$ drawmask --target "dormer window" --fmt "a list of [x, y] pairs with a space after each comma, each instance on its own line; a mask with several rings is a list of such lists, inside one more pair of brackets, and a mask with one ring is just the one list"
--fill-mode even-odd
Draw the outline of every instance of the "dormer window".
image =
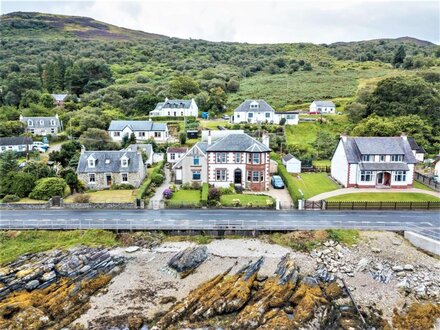
[[44, 120], [40, 120], [39, 122], [42, 127], [44, 124]]
[[55, 120], [53, 119], [50, 120], [50, 125], [53, 126], [57, 125], [55, 124]]
[[95, 166], [95, 159], [92, 158], [88, 160], [88, 166], [92, 168], [96, 167]]
[[28, 126], [33, 126], [33, 121], [32, 120], [28, 120], [27, 122]]
[[121, 159], [121, 167], [128, 167], [128, 158], [125, 156], [124, 155]]
[[362, 161], [367, 162], [371, 161], [370, 160], [370, 155], [362, 155]]
[[391, 155], [391, 162], [402, 162], [403, 160], [403, 155]]
[[110, 159], [106, 159], [105, 162], [105, 164], [110, 164]]
[[258, 102], [254, 101], [250, 103], [250, 109], [258, 109], [259, 107], [259, 106]]

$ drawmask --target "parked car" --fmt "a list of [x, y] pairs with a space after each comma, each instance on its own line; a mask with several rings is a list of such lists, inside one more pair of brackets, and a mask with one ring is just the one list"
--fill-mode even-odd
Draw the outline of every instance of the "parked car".
[[230, 116], [228, 115], [224, 115], [223, 114], [222, 119], [227, 120], [231, 119], [230, 118]]
[[283, 181], [281, 177], [277, 175], [273, 176], [272, 175], [271, 182], [273, 188], [278, 189], [284, 189], [285, 186]]
[[32, 150], [37, 151], [40, 153], [44, 153], [48, 150], [47, 149], [39, 146], [34, 146], [33, 145]]
[[49, 144], [38, 141], [34, 141], [32, 145], [32, 149], [35, 150], [39, 150], [41, 153], [40, 149], [41, 150], [44, 150], [41, 152], [45, 152], [46, 152], [49, 147]]
[[435, 181], [433, 182], [440, 183], [440, 177], [437, 175], [435, 175], [431, 178]]

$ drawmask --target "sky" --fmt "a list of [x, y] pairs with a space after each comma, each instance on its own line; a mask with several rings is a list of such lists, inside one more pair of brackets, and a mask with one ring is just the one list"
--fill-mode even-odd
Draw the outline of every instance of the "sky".
[[234, 0], [200, 0], [196, 1], [178, 0], [110, 1], [106, 0], [84, 1], [22, 1], [18, 0], [10, 1], [0, 0], [0, 12], [3, 14], [15, 11], [35, 11], [48, 13], [91, 17], [97, 20], [123, 27], [180, 38], [203, 39], [213, 41], [223, 41], [257, 43], [309, 42], [318, 43], [330, 43], [340, 41], [351, 41], [409, 36], [440, 44], [440, 1], [385, 1], [375, 0], [371, 1], [353, 0], [338, 1], [326, 0], [292, 1], [284, 0]]

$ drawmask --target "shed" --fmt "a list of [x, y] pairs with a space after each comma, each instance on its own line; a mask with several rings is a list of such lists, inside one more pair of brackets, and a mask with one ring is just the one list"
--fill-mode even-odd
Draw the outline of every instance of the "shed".
[[190, 139], [196, 139], [199, 137], [199, 133], [198, 130], [187, 130], [187, 138]]
[[286, 168], [288, 173], [301, 173], [301, 161], [297, 159], [297, 158], [290, 154], [286, 154], [282, 159], [282, 162], [283, 164]]

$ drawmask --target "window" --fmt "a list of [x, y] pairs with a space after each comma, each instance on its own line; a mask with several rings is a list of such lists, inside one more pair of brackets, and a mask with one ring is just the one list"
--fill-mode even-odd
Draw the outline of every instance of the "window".
[[286, 117], [286, 119], [294, 119], [295, 116], [291, 114], [287, 114]]
[[226, 181], [226, 170], [224, 169], [220, 169], [216, 170], [216, 181]]
[[42, 127], [44, 124], [44, 120], [40, 120], [40, 122], [39, 122]]
[[193, 158], [193, 165], [195, 166], [199, 166], [200, 164], [200, 157], [197, 155], [196, 154]]
[[266, 112], [265, 115], [266, 118], [270, 118], [270, 112]]
[[241, 163], [241, 153], [237, 153], [239, 152], [235, 153], [234, 157], [235, 159], [235, 163]]
[[127, 167], [128, 165], [128, 159], [125, 159], [125, 158], [121, 160], [121, 166], [123, 167]]
[[406, 181], [406, 171], [396, 171], [394, 174], [394, 181], [399, 182]]
[[248, 173], [247, 180], [250, 181], [251, 181], [252, 172], [250, 171], [246, 172]]
[[263, 182], [265, 181], [264, 171], [261, 171], [260, 174], [260, 181]]
[[362, 155], [362, 161], [369, 162], [370, 160], [370, 155]]
[[399, 162], [403, 161], [403, 155], [391, 155], [391, 162]]
[[1, 147], [1, 150], [4, 151], [6, 150], [6, 147]]
[[252, 182], [258, 182], [259, 180], [259, 171], [253, 171], [252, 174]]
[[175, 155], [176, 154], [172, 153], [170, 155], [170, 160], [175, 160]]
[[95, 180], [95, 175], [94, 173], [90, 173], [89, 176], [89, 183], [93, 183], [97, 182]]
[[216, 163], [226, 163], [226, 153], [216, 153]]
[[260, 162], [260, 154], [256, 153], [254, 153], [252, 157], [254, 158], [252, 160], [253, 164], [259, 164]]
[[54, 134], [55, 133], [55, 129], [53, 128], [51, 128], [51, 133]]
[[145, 132], [139, 132], [138, 135], [140, 137], [145, 137]]
[[50, 125], [53, 126], [57, 125], [55, 124], [55, 120], [53, 119], [50, 120]]
[[120, 132], [115, 132], [113, 133], [115, 137], [119, 137], [120, 136]]
[[385, 162], [385, 155], [379, 155], [379, 161], [381, 162]]
[[236, 115], [237, 118], [240, 118], [240, 114], [238, 112]]
[[253, 118], [253, 112], [249, 112], [248, 114], [248, 118]]
[[159, 138], [157, 137], [161, 137], [161, 132], [154, 132], [154, 137]]
[[88, 163], [89, 165], [89, 167], [95, 167], [95, 160], [93, 159], [89, 159]]
[[192, 180], [201, 180], [201, 172], [199, 171], [193, 171], [192, 174]]
[[128, 182], [128, 174], [126, 173], [122, 173], [122, 182]]
[[361, 171], [360, 181], [367, 182], [372, 180], [372, 172], [370, 171]]
[[28, 120], [28, 122], [27, 120], [28, 126], [33, 126], [33, 121], [32, 120]]
[[30, 131], [33, 135], [35, 131], [34, 130], [34, 129], [31, 129]]

